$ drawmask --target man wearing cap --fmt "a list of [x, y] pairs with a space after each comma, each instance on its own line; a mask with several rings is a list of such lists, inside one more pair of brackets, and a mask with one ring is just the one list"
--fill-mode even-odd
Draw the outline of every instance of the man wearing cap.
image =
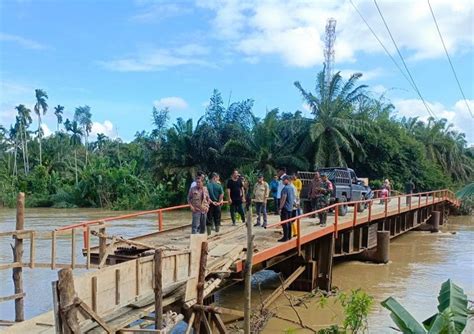
[[207, 214], [207, 224], [206, 222], [207, 234], [210, 235], [212, 228], [214, 225], [215, 232], [218, 233], [220, 229], [221, 221], [221, 207], [223, 203], [223, 198], [224, 194], [222, 186], [219, 181], [220, 176], [216, 173], [212, 173], [211, 180], [207, 186], [209, 194], [210, 199], [210, 203], [209, 210]]
[[[284, 185], [281, 191], [280, 204], [280, 215], [281, 221], [289, 220], [292, 216], [293, 207], [295, 200], [295, 194], [294, 187], [290, 185], [290, 180], [289, 176], [285, 175], [281, 178]], [[288, 223], [282, 224], [283, 232], [283, 237], [277, 241], [284, 242], [290, 240], [292, 236], [291, 233], [291, 228], [292, 222]]]
[[[321, 177], [321, 182], [320, 187], [318, 191], [319, 195], [317, 203], [317, 209], [321, 209], [324, 208], [329, 205], [330, 200], [330, 196], [333, 191], [333, 187], [332, 182], [328, 180], [328, 178], [326, 174], [322, 174]], [[326, 226], [327, 214], [327, 210], [323, 210], [325, 211], [318, 213], [318, 216], [320, 220], [320, 224], [322, 227]]]
[[[267, 200], [270, 194], [269, 184], [264, 180], [263, 174], [258, 174], [258, 180], [254, 187], [253, 192], [253, 201], [255, 205], [257, 217], [257, 223], [253, 226], [261, 226], [266, 228], [267, 224], [267, 213], [266, 206]], [[263, 216], [263, 225], [260, 224], [261, 216]]]

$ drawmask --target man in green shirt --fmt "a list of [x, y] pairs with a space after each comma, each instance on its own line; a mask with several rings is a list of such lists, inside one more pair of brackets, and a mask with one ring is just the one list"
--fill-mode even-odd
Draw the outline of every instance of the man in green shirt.
[[208, 183], [207, 187], [209, 194], [210, 199], [210, 203], [209, 210], [207, 214], [207, 222], [206, 226], [207, 230], [207, 234], [210, 236], [213, 225], [216, 233], [219, 232], [221, 220], [221, 208], [223, 204], [223, 198], [224, 194], [222, 185], [220, 183], [220, 176], [216, 173], [212, 173], [211, 181]]

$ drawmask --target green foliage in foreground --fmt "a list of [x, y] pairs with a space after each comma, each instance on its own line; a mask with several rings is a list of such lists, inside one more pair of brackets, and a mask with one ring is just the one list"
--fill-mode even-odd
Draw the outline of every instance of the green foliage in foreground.
[[301, 111], [282, 112], [277, 108], [268, 110], [262, 119], [255, 116], [251, 99], [225, 104], [220, 93], [215, 89], [200, 120], [178, 118], [174, 124], [169, 125], [169, 110], [154, 108], [150, 116], [151, 131], [137, 132], [133, 141], [126, 143], [98, 133], [95, 141], [91, 136], [93, 108], [86, 105], [67, 111], [60, 105], [53, 108], [57, 121], [57, 132], [45, 138], [40, 127], [33, 126], [32, 111], [25, 106], [36, 103], [34, 110], [38, 123], [48, 110], [48, 93], [37, 89], [30, 100], [16, 107], [17, 114], [16, 121], [10, 128], [0, 127], [0, 205], [13, 206], [18, 191], [27, 192], [27, 206], [80, 207], [104, 207], [118, 209], [146, 209], [184, 203], [187, 189], [197, 171], [220, 173], [224, 181], [236, 167], [250, 176], [263, 172], [269, 180], [278, 166], [285, 166], [289, 172], [308, 170], [332, 164], [354, 167], [360, 177], [369, 177], [372, 186], [378, 187], [383, 179], [389, 178], [397, 190], [403, 190], [405, 181], [412, 178], [418, 191], [450, 187], [454, 189], [472, 181], [474, 174], [474, 153], [467, 149], [464, 134], [456, 132], [445, 120], [396, 119], [394, 106], [383, 98], [374, 99], [366, 86], [356, 85], [361, 73], [355, 74], [345, 82], [337, 72], [327, 86], [323, 71], [318, 74], [314, 90], [305, 89], [298, 81], [294, 84], [311, 111], [311, 116], [305, 117]]
[[441, 287], [438, 298], [438, 312], [426, 320], [421, 324], [400, 304], [394, 298], [390, 297], [382, 302], [382, 306], [391, 311], [391, 317], [401, 332], [405, 333], [414, 333], [418, 334], [427, 333], [462, 333], [467, 323], [468, 318], [470, 314], [467, 297], [462, 288], [451, 282], [451, 280], [446, 280]]

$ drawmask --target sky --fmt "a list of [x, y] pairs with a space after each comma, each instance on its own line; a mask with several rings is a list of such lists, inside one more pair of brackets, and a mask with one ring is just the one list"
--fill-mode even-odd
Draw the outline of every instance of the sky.
[[[7, 127], [14, 121], [16, 105], [23, 104], [33, 108], [35, 87], [47, 90], [50, 108], [44, 119], [45, 135], [56, 130], [56, 121], [52, 108], [59, 104], [65, 106], [65, 117], [71, 118], [77, 106], [89, 105], [93, 114], [93, 134], [102, 133], [128, 141], [139, 131], [152, 129], [151, 114], [153, 106], [170, 108], [171, 122], [180, 117], [197, 121], [202, 115], [214, 88], [218, 89], [226, 102], [251, 98], [255, 100], [254, 113], [262, 118], [269, 109], [277, 107], [284, 112], [302, 111], [310, 117], [309, 111], [293, 84], [297, 80], [307, 89], [314, 89], [316, 75], [323, 67], [324, 30], [328, 18], [336, 19], [335, 63], [333, 68], [347, 78], [354, 72], [364, 73], [359, 83], [368, 85], [372, 95], [377, 98], [382, 95], [395, 105], [398, 117], [418, 117], [425, 120], [430, 116], [421, 99], [420, 94], [437, 118], [446, 118], [457, 130], [465, 132], [469, 144], [474, 144], [474, 121], [466, 105], [474, 112], [474, 2], [467, 0], [430, 0], [432, 7], [465, 96], [464, 100], [454, 78], [426, 0], [397, 1], [381, 0], [376, 1], [419, 91], [419, 95], [393, 62], [363, 21], [350, 1], [298, 1], [199, 0], [195, 1], [109, 0], [0, 0], [0, 124]], [[401, 69], [402, 63], [373, 1], [352, 1]]]

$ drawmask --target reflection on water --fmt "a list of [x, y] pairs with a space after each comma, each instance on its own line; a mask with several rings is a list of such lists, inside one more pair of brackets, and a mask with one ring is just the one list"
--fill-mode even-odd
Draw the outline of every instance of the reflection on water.
[[[395, 296], [418, 320], [423, 320], [436, 311], [437, 296], [441, 283], [450, 278], [464, 289], [470, 300], [474, 298], [474, 217], [452, 217], [447, 225], [442, 226], [442, 232], [435, 234], [419, 232], [411, 232], [392, 240], [390, 251], [391, 262], [385, 266], [358, 262], [342, 262], [333, 267], [333, 284], [343, 290], [360, 288], [375, 298], [375, 306], [370, 316], [369, 323], [370, 333], [387, 333], [394, 332], [388, 328], [393, 325], [387, 311], [379, 306], [380, 302], [389, 296]], [[81, 221], [127, 213], [94, 209], [27, 209], [25, 228], [46, 231]], [[57, 278], [56, 272], [46, 269], [26, 269], [24, 271], [24, 284], [27, 295], [25, 305], [25, 316], [30, 318], [51, 308], [51, 281]], [[341, 320], [341, 313], [339, 307], [331, 302], [325, 309], [320, 309], [314, 299], [309, 299], [298, 310], [306, 324], [318, 328]], [[108, 233], [132, 236], [156, 230], [157, 217], [153, 215], [114, 223]], [[279, 277], [272, 272], [266, 271], [254, 275], [252, 304], [257, 307], [259, 302], [279, 285]], [[217, 302], [224, 306], [241, 309], [243, 304], [243, 285], [236, 285], [216, 295]], [[189, 211], [183, 211], [164, 214], [165, 229], [189, 223]], [[14, 230], [15, 210], [0, 209], [0, 231]], [[272, 306], [277, 313], [285, 317], [297, 320], [286, 298], [282, 295]], [[13, 294], [13, 284], [11, 278], [11, 270], [2, 270], [0, 274], [0, 296]], [[70, 236], [61, 236], [58, 240], [58, 262], [68, 262], [70, 254]], [[298, 327], [294, 324], [274, 318], [270, 322], [263, 333], [281, 333], [286, 329]], [[7, 262], [11, 260], [10, 239], [0, 237], [0, 262]], [[37, 261], [50, 262], [49, 243], [38, 240]], [[0, 304], [0, 319], [13, 319], [13, 301]], [[80, 251], [82, 243], [78, 230], [77, 263], [85, 263]], [[290, 292], [295, 296], [302, 296], [306, 293]], [[25, 257], [29, 257], [27, 243], [25, 249]], [[297, 332], [306, 333], [302, 330]]]

